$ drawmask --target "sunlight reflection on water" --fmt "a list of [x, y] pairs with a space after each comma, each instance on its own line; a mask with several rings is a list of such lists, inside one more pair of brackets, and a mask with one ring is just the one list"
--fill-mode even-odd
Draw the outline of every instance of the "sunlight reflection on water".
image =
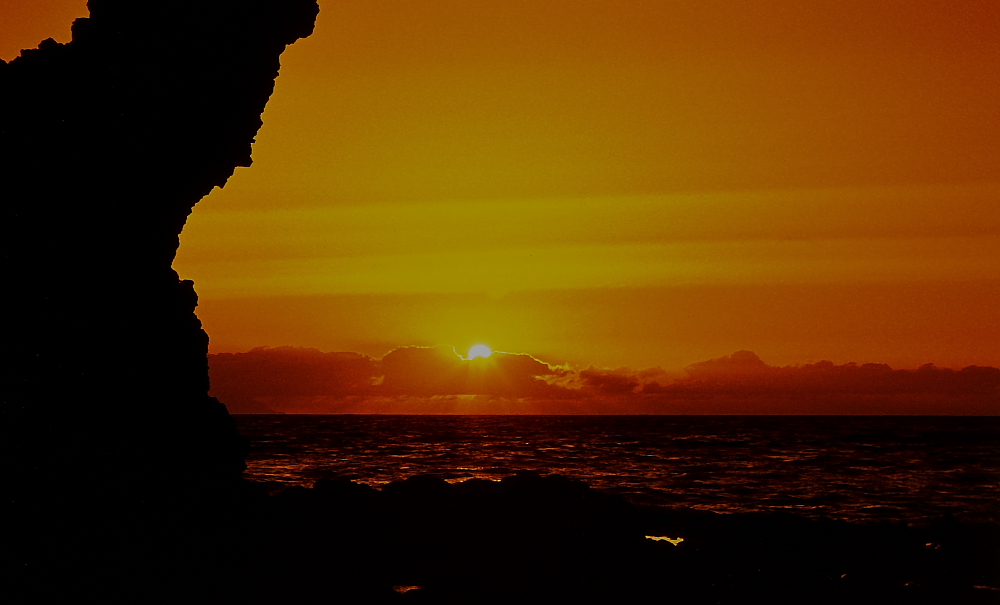
[[376, 486], [417, 474], [432, 473], [452, 483], [472, 478], [495, 480], [522, 470], [564, 474], [636, 502], [726, 512], [778, 510], [807, 515], [851, 519], [914, 519], [951, 513], [984, 520], [998, 520], [996, 491], [1000, 480], [1000, 421], [990, 418], [837, 417], [429, 416], [238, 416], [239, 429], [253, 441], [247, 476], [276, 488], [295, 484], [308, 486], [321, 477], [343, 477]]
[[672, 538], [664, 536], [654, 536], [648, 535], [644, 537], [654, 541], [665, 541], [675, 546], [679, 545], [679, 544], [685, 540], [681, 537], [676, 538]]

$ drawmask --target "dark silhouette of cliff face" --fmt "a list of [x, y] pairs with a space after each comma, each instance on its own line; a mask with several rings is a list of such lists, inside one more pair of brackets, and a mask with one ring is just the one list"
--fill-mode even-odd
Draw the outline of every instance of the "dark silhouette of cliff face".
[[83, 501], [91, 494], [148, 493], [155, 485], [216, 486], [239, 479], [245, 446], [223, 404], [208, 396], [207, 338], [195, 313], [197, 298], [191, 281], [181, 281], [171, 267], [181, 231], [193, 206], [214, 187], [224, 185], [237, 166], [250, 166], [251, 148], [286, 45], [310, 34], [319, 8], [314, 0], [185, 0], [166, 4], [115, 0], [90, 0], [90, 18], [74, 22], [72, 43], [60, 44], [49, 39], [7, 64], [0, 60], [0, 195], [3, 201], [8, 360], [4, 372], [4, 419], [18, 496], [23, 502], [40, 501], [55, 488]]

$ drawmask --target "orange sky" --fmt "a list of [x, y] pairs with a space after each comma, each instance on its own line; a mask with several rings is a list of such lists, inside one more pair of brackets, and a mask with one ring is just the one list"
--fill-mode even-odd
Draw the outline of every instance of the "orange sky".
[[[243, 351], [259, 345], [291, 345], [382, 355], [398, 345], [487, 343], [495, 349], [526, 352], [555, 364], [675, 368], [747, 348], [775, 366], [818, 361], [1000, 366], [1000, 6], [997, 2], [754, 1], [750, 2], [367, 0], [363, 2], [322, 2], [315, 35], [289, 47], [254, 150], [254, 167], [242, 169], [198, 205], [185, 230], [175, 269], [195, 282], [213, 353]], [[0, 58], [9, 60], [47, 36], [67, 42], [71, 19], [87, 12], [82, 1], [15, 0], [0, 7]]]

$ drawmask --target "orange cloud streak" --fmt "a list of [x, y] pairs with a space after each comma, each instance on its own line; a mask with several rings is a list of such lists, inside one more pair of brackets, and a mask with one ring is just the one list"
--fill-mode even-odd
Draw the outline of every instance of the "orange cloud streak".
[[916, 370], [894, 370], [886, 364], [834, 364], [828, 361], [800, 366], [775, 367], [767, 364], [750, 351], [689, 365], [683, 374], [671, 374], [657, 368], [642, 370], [556, 367], [525, 354], [495, 353], [490, 357], [465, 360], [450, 347], [402, 347], [377, 360], [354, 353], [322, 353], [316, 350], [286, 347], [210, 356], [212, 393], [227, 403], [235, 413], [335, 413], [672, 414], [1000, 414], [1000, 369], [972, 366], [956, 371], [927, 364]]

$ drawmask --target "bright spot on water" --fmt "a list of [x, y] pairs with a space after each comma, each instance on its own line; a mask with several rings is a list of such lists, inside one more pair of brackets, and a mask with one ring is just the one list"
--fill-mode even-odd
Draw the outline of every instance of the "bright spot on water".
[[664, 536], [651, 536], [647, 535], [646, 538], [656, 541], [665, 541], [669, 542], [675, 546], [684, 541], [682, 537], [675, 538], [671, 538]]

